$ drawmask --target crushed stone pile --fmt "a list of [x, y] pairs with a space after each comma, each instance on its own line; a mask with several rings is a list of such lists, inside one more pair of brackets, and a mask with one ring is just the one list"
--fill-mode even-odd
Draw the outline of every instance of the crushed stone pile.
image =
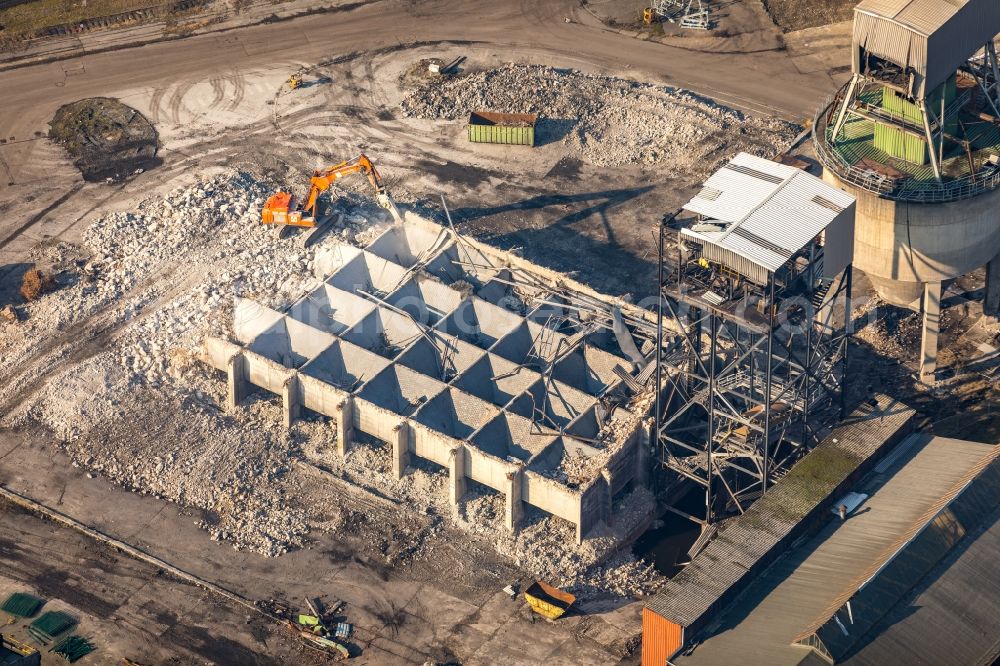
[[[225, 383], [195, 360], [205, 334], [231, 337], [231, 314], [235, 297], [250, 297], [280, 310], [319, 283], [312, 273], [314, 254], [336, 242], [367, 242], [379, 227], [357, 211], [343, 217], [321, 243], [306, 250], [296, 238], [278, 240], [275, 228], [260, 225], [259, 208], [274, 185], [241, 171], [206, 179], [142, 201], [130, 210], [105, 214], [84, 232], [82, 246], [59, 244], [42, 249], [39, 258], [57, 268], [57, 290], [23, 306], [26, 321], [0, 329], [0, 367], [9, 368], [46, 354], [45, 340], [95, 317], [114, 333], [98, 353], [52, 377], [36, 397], [2, 420], [1, 425], [19, 426], [37, 420], [58, 436], [74, 462], [127, 488], [205, 510], [200, 522], [215, 538], [231, 542], [235, 547], [274, 556], [298, 545], [308, 529], [303, 513], [285, 500], [294, 494], [288, 466], [299, 450], [282, 427], [277, 406], [254, 400], [238, 419], [223, 413]], [[0, 382], [0, 398], [7, 399], [18, 389], [15, 382]]]
[[685, 90], [624, 79], [538, 65], [508, 64], [497, 68], [431, 81], [408, 94], [400, 104], [406, 117], [453, 120], [466, 119], [471, 111], [540, 114], [535, 139], [539, 144], [560, 140], [579, 151], [586, 161], [598, 166], [613, 167], [632, 164], [669, 166], [674, 173], [703, 177], [712, 171], [723, 158], [741, 150], [770, 158], [787, 147], [800, 128], [782, 120], [750, 116]]

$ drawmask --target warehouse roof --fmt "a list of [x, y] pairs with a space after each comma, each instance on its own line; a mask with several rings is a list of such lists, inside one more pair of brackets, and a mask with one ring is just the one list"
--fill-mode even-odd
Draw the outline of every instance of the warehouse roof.
[[741, 152], [708, 179], [700, 192], [683, 209], [707, 218], [706, 222], [682, 230], [682, 235], [704, 243], [709, 243], [734, 253], [771, 272], [777, 271], [797, 252], [802, 249], [854, 203], [854, 198], [802, 170]]
[[863, 73], [860, 49], [913, 72], [911, 95], [921, 99], [947, 80], [969, 58], [1000, 32], [1000, 4], [994, 0], [862, 0], [855, 9], [853, 38], [854, 52], [854, 73]]
[[[740, 598], [719, 615], [718, 625], [727, 629], [712, 632], [691, 656], [675, 658], [676, 664], [760, 663], [778, 666], [798, 664], [806, 655], [803, 647], [793, 644], [811, 632], [810, 619], [828, 617], [828, 609], [837, 608], [885, 570], [885, 565], [916, 542], [916, 536], [971, 485], [982, 479], [986, 468], [994, 472], [999, 446], [942, 438], [921, 433], [910, 436], [899, 448], [904, 453], [879, 469], [856, 489], [870, 496], [843, 522], [829, 515], [830, 522], [814, 537], [791, 551], [760, 575]], [[892, 608], [907, 587], [917, 584], [925, 573], [911, 567], [912, 577], [892, 581], [894, 594], [877, 597], [886, 605], [878, 609], [855, 598], [853, 610], [854, 625], [845, 617], [828, 635], [841, 635], [840, 625], [857, 631], [871, 625]], [[917, 544], [912, 562], [928, 563], [925, 571], [934, 565], [925, 544]], [[991, 484], [984, 496], [991, 497], [994, 510], [1000, 500]], [[954, 533], [944, 552], [960, 540], [962, 533]], [[853, 634], [842, 647], [853, 649], [856, 641]], [[844, 655], [840, 650], [835, 656], [838, 664]], [[988, 576], [990, 568], [980, 573]]]
[[876, 395], [877, 408], [863, 405], [801, 461], [768, 493], [732, 522], [682, 571], [645, 603], [648, 608], [666, 619], [695, 631], [706, 622], [712, 609], [744, 588], [750, 579], [747, 572], [774, 557], [781, 544], [792, 538], [795, 528], [812, 512], [848, 477], [885, 446], [898, 442], [910, 429], [913, 410], [886, 395]]
[[848, 664], [927, 663], [980, 664], [993, 663], [1000, 654], [1000, 577], [983, 573], [994, 571], [1000, 552], [1000, 512], [987, 519], [983, 529], [925, 576], [909, 595], [905, 596], [862, 640], [863, 646], [843, 663]]

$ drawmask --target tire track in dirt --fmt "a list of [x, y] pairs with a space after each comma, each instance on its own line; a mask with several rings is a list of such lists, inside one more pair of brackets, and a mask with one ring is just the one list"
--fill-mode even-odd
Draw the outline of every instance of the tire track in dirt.
[[183, 103], [184, 97], [196, 83], [186, 80], [179, 83], [175, 88], [169, 102], [169, 109], [171, 120], [178, 125], [182, 122], [180, 116], [181, 110], [187, 111]]
[[244, 76], [238, 72], [235, 68], [229, 78], [234, 87], [233, 98], [226, 110], [233, 111], [237, 110], [245, 98], [245, 92], [246, 82]]
[[159, 122], [160, 118], [162, 100], [166, 92], [167, 88], [155, 88], [149, 100], [149, 109], [151, 121], [155, 124]]
[[209, 78], [209, 82], [213, 92], [213, 98], [208, 107], [207, 111], [213, 110], [221, 104], [225, 98], [225, 79], [220, 76]]
[[[0, 374], [0, 383], [19, 388], [0, 404], [0, 414], [9, 414], [35, 396], [54, 374], [66, 371], [106, 350], [119, 332], [131, 325], [139, 323], [185, 290], [193, 288], [203, 277], [203, 270], [197, 270], [177, 281], [177, 270], [183, 266], [181, 261], [166, 263], [128, 291], [98, 309], [93, 313], [43, 341], [38, 349], [9, 373]], [[135, 300], [145, 289], [167, 287], [159, 296], [142, 307], [138, 315], [114, 317], [114, 309]]]

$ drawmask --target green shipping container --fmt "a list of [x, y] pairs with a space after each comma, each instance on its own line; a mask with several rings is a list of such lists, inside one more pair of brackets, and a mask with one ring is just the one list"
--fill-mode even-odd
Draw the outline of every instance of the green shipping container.
[[533, 146], [535, 125], [537, 121], [537, 114], [513, 114], [482, 112], [472, 112], [467, 126], [469, 142]]

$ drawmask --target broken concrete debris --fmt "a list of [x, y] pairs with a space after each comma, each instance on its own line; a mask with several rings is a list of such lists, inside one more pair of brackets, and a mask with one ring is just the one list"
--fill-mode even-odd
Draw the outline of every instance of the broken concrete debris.
[[[204, 179], [100, 218], [85, 232], [82, 247], [58, 243], [40, 249], [38, 262], [68, 276], [65, 286], [24, 306], [26, 319], [21, 325], [0, 327], [0, 361], [16, 363], [44, 351], [43, 337], [100, 313], [104, 350], [54, 375], [19, 409], [4, 417], [4, 425], [39, 423], [55, 431], [75, 464], [132, 490], [176, 501], [193, 511], [192, 521], [234, 547], [273, 556], [306, 545], [311, 530], [347, 531], [364, 539], [388, 563], [429, 558], [442, 525], [424, 531], [419, 521], [447, 516], [451, 525], [478, 539], [531, 575], [544, 578], [580, 595], [631, 594], [655, 588], [662, 577], [627, 554], [608, 560], [623, 535], [636, 528], [654, 507], [648, 492], [631, 493], [633, 509], [616, 507], [615, 529], [601, 527], [577, 547], [576, 526], [526, 504], [519, 532], [509, 532], [504, 496], [474, 480], [454, 515], [448, 469], [423, 462], [415, 449], [408, 462], [392, 456], [393, 446], [365, 438], [358, 429], [349, 451], [341, 456], [336, 421], [308, 410], [287, 431], [281, 402], [255, 392], [234, 416], [225, 411], [225, 382], [197, 360], [205, 336], [237, 342], [233, 303], [246, 298], [290, 321], [309, 315], [324, 335], [344, 337], [313, 368], [323, 367], [332, 382], [341, 357], [344, 371], [356, 372], [358, 397], [377, 380], [393, 387], [403, 377], [423, 376], [427, 385], [447, 387], [422, 402], [402, 393], [396, 403], [417, 429], [461, 442], [461, 436], [479, 437], [469, 448], [506, 440], [512, 446], [537, 410], [539, 448], [472, 454], [469, 465], [481, 459], [528, 476], [535, 487], [574, 497], [599, 476], [583, 471], [559, 473], [566, 450], [576, 455], [615, 450], [616, 436], [587, 444], [577, 436], [599, 439], [601, 419], [595, 394], [621, 380], [609, 369], [615, 335], [602, 328], [574, 340], [572, 331], [551, 331], [544, 323], [561, 311], [537, 299], [554, 290], [519, 281], [531, 277], [518, 258], [497, 266], [469, 274], [452, 260], [473, 255], [448, 235], [429, 253], [409, 239], [420, 232], [385, 228], [381, 211], [361, 196], [348, 205], [339, 224], [309, 249], [295, 237], [281, 239], [258, 224], [259, 208], [274, 184], [246, 172]], [[361, 511], [319, 500], [334, 481], [365, 496], [367, 487], [416, 508], [413, 518], [395, 505]], [[562, 352], [550, 379], [525, 360], [533, 353], [541, 359], [543, 343]], [[437, 322], [429, 341], [413, 322], [413, 315]], [[329, 300], [361, 284], [370, 298]], [[452, 421], [429, 425], [420, 420], [438, 411], [455, 414]], [[594, 366], [599, 373], [585, 382], [575, 378], [576, 369]], [[367, 320], [351, 334], [342, 317]], [[0, 387], [0, 399], [9, 399], [14, 386]], [[543, 272], [553, 286], [565, 277]], [[304, 365], [297, 370], [307, 384], [312, 379]], [[463, 410], [471, 404], [484, 408], [480, 415]], [[337, 254], [345, 263], [330, 271]], [[504, 477], [495, 486], [517, 483]], [[523, 458], [531, 450], [546, 455]]]
[[[587, 162], [604, 167], [633, 164], [669, 166], [672, 175], [698, 179], [708, 175], [722, 159], [740, 150], [768, 158], [783, 151], [800, 129], [793, 124], [777, 119], [751, 116], [682, 89], [539, 65], [507, 64], [500, 67], [427, 81], [402, 100], [403, 115], [421, 118], [464, 120], [474, 111], [539, 114], [534, 141], [539, 144], [561, 141], [577, 150]], [[725, 134], [725, 141], [716, 138]]]

